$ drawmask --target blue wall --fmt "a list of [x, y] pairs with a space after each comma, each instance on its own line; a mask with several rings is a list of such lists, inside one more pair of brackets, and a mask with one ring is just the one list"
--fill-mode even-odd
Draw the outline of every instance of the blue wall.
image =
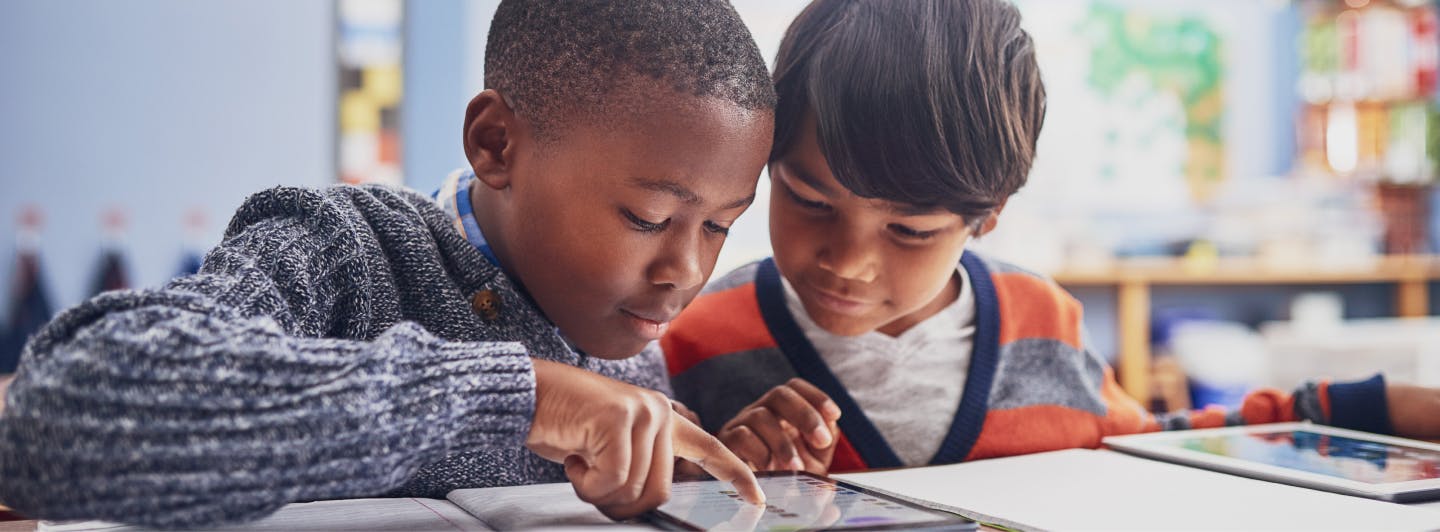
[[[448, 172], [465, 164], [461, 138], [464, 111], [469, 100], [478, 89], [466, 86], [469, 68], [479, 69], [483, 59], [483, 46], [475, 50], [467, 38], [470, 33], [468, 12], [480, 2], [460, 0], [429, 0], [422, 2], [408, 2], [406, 6], [405, 97], [402, 107], [403, 164], [407, 185], [422, 191], [431, 191]], [[486, 29], [482, 27], [477, 30], [483, 35]]]
[[[121, 3], [95, 0], [7, 0], [0, 3], [0, 113], [0, 302], [10, 293], [17, 217], [23, 204], [37, 204], [46, 214], [42, 254], [53, 302], [64, 308], [85, 298], [103, 241], [99, 221], [104, 210], [118, 206], [129, 214], [130, 225], [125, 244], [134, 285], [157, 285], [173, 275], [182, 252], [184, 213], [198, 207], [210, 214], [203, 245], [214, 244], [235, 207], [250, 193], [275, 184], [325, 185], [334, 179], [333, 1], [239, 0], [133, 0]], [[459, 138], [465, 103], [482, 88], [485, 35], [498, 0], [427, 0], [406, 2], [406, 99], [403, 110], [404, 166], [408, 186], [428, 192], [447, 171], [465, 164]], [[1268, 33], [1263, 45], [1277, 69], [1265, 87], [1266, 113], [1277, 131], [1287, 132], [1295, 106], [1293, 41], [1299, 22], [1292, 7], [1273, 10], [1269, 20], [1250, 22]], [[1252, 297], [1242, 293], [1157, 289], [1155, 309], [1183, 305], [1221, 308], [1220, 314], [1247, 321], [1276, 317], [1295, 290], [1277, 289]], [[804, 1], [736, 0], [735, 6], [752, 30], [767, 60], [772, 60], [784, 29]], [[768, 187], [762, 182], [760, 201], [736, 225], [718, 266], [722, 271], [769, 253], [764, 204]], [[1113, 353], [1114, 300], [1107, 293], [1080, 290], [1092, 332], [1105, 351]], [[1384, 315], [1391, 306], [1389, 287], [1369, 286], [1343, 289], [1354, 315]], [[1292, 161], [1293, 137], [1286, 132], [1255, 162], [1262, 173], [1283, 174]]]
[[175, 272], [181, 257], [184, 213], [199, 207], [210, 217], [203, 244], [216, 243], [230, 215], [248, 193], [277, 184], [320, 185], [333, 181], [334, 79], [332, 2], [275, 0], [134, 0], [122, 2], [71, 0], [7, 0], [0, 3], [0, 127], [0, 302], [10, 293], [17, 217], [22, 205], [35, 204], [45, 212], [42, 253], [53, 303], [65, 307], [83, 300], [100, 252], [100, 214], [109, 207], [122, 208], [131, 220], [125, 243], [133, 284], [158, 285]]

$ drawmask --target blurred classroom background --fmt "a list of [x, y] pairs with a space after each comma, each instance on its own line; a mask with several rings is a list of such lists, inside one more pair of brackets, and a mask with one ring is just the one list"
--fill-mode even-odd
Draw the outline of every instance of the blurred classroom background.
[[[1092, 344], [1116, 366], [1125, 389], [1158, 410], [1236, 402], [1238, 390], [1258, 385], [1289, 387], [1308, 376], [1361, 377], [1383, 370], [1394, 379], [1440, 386], [1440, 258], [1440, 188], [1434, 187], [1440, 156], [1437, 4], [1427, 0], [1020, 0], [1037, 47], [1049, 96], [1048, 116], [1030, 183], [1006, 208], [998, 230], [973, 247], [1053, 276], [1084, 303]], [[448, 171], [464, 164], [459, 134], [465, 103], [482, 87], [485, 34], [496, 0], [130, 0], [7, 0], [0, 7], [0, 271], [0, 373], [12, 371], [24, 338], [51, 315], [106, 289], [155, 286], [197, 268], [203, 251], [218, 242], [230, 215], [248, 194], [272, 186], [385, 181], [429, 192]], [[735, 0], [768, 60], [772, 60], [784, 30], [803, 1]], [[769, 254], [765, 209], [757, 206], [738, 222], [716, 268], [720, 272]]]

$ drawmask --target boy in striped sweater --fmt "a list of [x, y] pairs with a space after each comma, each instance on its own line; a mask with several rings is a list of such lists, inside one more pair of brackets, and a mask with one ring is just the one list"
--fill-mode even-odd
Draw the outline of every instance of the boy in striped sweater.
[[733, 272], [714, 283], [675, 321], [662, 342], [677, 399], [694, 409], [705, 426], [755, 468], [826, 472], [934, 464], [1098, 445], [1104, 435], [1303, 419], [1376, 432], [1440, 438], [1440, 391], [1386, 384], [1382, 377], [1351, 383], [1313, 382], [1289, 393], [1256, 390], [1236, 412], [1216, 408], [1154, 417], [1118, 387], [1110, 368], [1086, 343], [1079, 304], [1051, 280], [965, 250], [966, 242], [993, 229], [1006, 200], [1026, 182], [1045, 110], [1045, 96], [1031, 42], [1014, 7], [1000, 0], [905, 4], [841, 0], [816, 0], [790, 25], [776, 61], [777, 119], [771, 157], [771, 234], [775, 256]]

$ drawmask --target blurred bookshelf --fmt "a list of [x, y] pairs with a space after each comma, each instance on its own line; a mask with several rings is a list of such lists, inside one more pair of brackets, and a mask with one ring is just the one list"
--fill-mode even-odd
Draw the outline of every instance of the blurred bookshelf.
[[1242, 257], [1225, 257], [1206, 260], [1164, 257], [1125, 258], [1103, 267], [1063, 270], [1052, 274], [1056, 282], [1066, 287], [1100, 287], [1114, 290], [1117, 302], [1118, 374], [1123, 388], [1143, 404], [1149, 404], [1151, 389], [1151, 291], [1156, 286], [1323, 285], [1348, 284], [1390, 284], [1395, 294], [1394, 316], [1418, 318], [1428, 316], [1430, 303], [1429, 284], [1440, 280], [1440, 254], [1377, 255], [1372, 260], [1340, 267]]
[[1300, 2], [1301, 26], [1296, 44], [1300, 68], [1296, 88], [1301, 101], [1296, 118], [1297, 154], [1295, 174], [1351, 181], [1368, 185], [1383, 226], [1381, 249], [1388, 254], [1436, 252], [1429, 230], [1433, 187], [1440, 158], [1440, 109], [1436, 105], [1440, 74], [1440, 15], [1432, 0], [1308, 0]]
[[1152, 291], [1180, 287], [1225, 287], [1370, 285], [1393, 293], [1392, 317], [1423, 318], [1430, 315], [1431, 285], [1440, 279], [1440, 220], [1435, 183], [1440, 173], [1440, 12], [1433, 0], [1299, 0], [1293, 3], [1298, 23], [1293, 59], [1298, 66], [1293, 88], [1299, 98], [1294, 113], [1295, 164], [1270, 193], [1277, 199], [1248, 213], [1211, 202], [1210, 210], [1234, 233], [1250, 238], [1241, 247], [1201, 234], [1177, 256], [1111, 258], [1104, 253], [1081, 269], [1072, 261], [1051, 275], [1066, 288], [1090, 287], [1113, 292], [1116, 303], [1116, 369], [1124, 390], [1148, 406], [1153, 393]]

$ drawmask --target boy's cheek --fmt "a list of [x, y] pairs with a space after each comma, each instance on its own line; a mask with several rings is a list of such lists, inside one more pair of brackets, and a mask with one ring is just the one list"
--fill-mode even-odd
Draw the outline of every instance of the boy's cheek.
[[777, 259], [782, 260], [792, 267], [805, 265], [814, 260], [818, 250], [822, 245], [823, 231], [814, 225], [803, 220], [783, 219], [797, 217], [792, 212], [780, 219], [771, 221], [775, 225], [772, 231], [772, 245]]

